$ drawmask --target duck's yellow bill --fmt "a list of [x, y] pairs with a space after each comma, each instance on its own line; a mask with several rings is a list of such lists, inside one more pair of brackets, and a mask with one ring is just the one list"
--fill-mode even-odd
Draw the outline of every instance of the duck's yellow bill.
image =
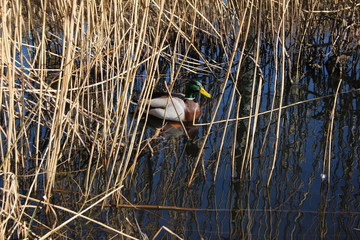
[[209, 98], [211, 97], [211, 94], [207, 92], [204, 88], [201, 88], [200, 91], [201, 94]]

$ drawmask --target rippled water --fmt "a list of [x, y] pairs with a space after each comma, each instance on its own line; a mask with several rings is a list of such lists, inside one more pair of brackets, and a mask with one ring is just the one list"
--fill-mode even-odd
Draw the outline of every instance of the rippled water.
[[[174, 136], [166, 132], [161, 133], [159, 137], [151, 142], [152, 150], [148, 149], [137, 165], [133, 179], [125, 197], [140, 208], [128, 210], [135, 214], [144, 232], [150, 235], [162, 226], [166, 226], [187, 239], [212, 239], [217, 238], [232, 239], [247, 238], [262, 239], [279, 238], [283, 239], [296, 238], [326, 238], [355, 239], [359, 237], [359, 123], [359, 91], [345, 93], [351, 90], [344, 83], [343, 94], [338, 95], [331, 146], [332, 150], [330, 166], [324, 165], [324, 159], [328, 158], [327, 134], [334, 97], [330, 94], [322, 94], [313, 83], [314, 79], [307, 77], [298, 84], [303, 87], [289, 92], [285, 105], [293, 103], [293, 99], [300, 101], [319, 97], [321, 98], [282, 109], [278, 153], [270, 183], [267, 184], [273, 160], [277, 114], [266, 114], [259, 117], [254, 142], [250, 171], [241, 172], [246, 144], [246, 134], [249, 127], [249, 120], [240, 121], [237, 126], [233, 121], [229, 124], [221, 152], [219, 152], [225, 124], [214, 124], [199, 165], [195, 173], [195, 180], [188, 186], [198, 151], [207, 127], [201, 126], [193, 139], [187, 140], [186, 135]], [[209, 121], [214, 102], [206, 105], [203, 122]], [[154, 131], [148, 130], [148, 138], [153, 135]], [[223, 106], [225, 112], [228, 106], [225, 100]], [[232, 160], [236, 167], [232, 173]], [[216, 79], [207, 79], [211, 84]], [[234, 136], [236, 131], [237, 137], [234, 143]]]
[[[360, 237], [359, 224], [359, 181], [360, 177], [359, 170], [359, 109], [360, 95], [344, 81], [338, 97], [332, 132], [330, 166], [324, 165], [330, 146], [327, 142], [327, 134], [334, 101], [333, 90], [328, 86], [329, 76], [324, 72], [316, 75], [326, 81], [318, 83], [312, 76], [306, 76], [295, 84], [287, 86], [284, 106], [300, 101], [313, 100], [284, 108], [281, 113], [281, 124], [276, 161], [270, 182], [268, 182], [273, 161], [276, 134], [277, 112], [260, 115], [257, 122], [251, 158], [246, 158], [248, 143], [246, 139], [248, 130], [255, 127], [248, 119], [229, 122], [227, 128], [224, 122], [213, 124], [199, 163], [194, 171], [196, 160], [209, 126], [188, 126], [189, 139], [180, 126], [169, 125], [155, 137], [157, 123], [150, 119], [144, 139], [152, 139], [148, 146], [144, 148], [132, 174], [125, 183], [122, 201], [124, 205], [110, 202], [94, 208], [87, 215], [115, 227], [128, 219], [132, 223], [137, 222], [138, 226], [132, 225], [126, 232], [142, 233], [151, 237], [158, 233], [157, 238], [175, 238], [174, 233], [186, 239], [303, 239], [356, 239]], [[79, 159], [71, 164], [74, 173], [58, 174], [53, 198], [55, 203], [79, 210], [83, 196], [80, 189], [84, 189], [87, 162], [82, 161], [81, 154], [86, 160], [86, 154], [79, 151]], [[105, 239], [112, 235], [101, 227], [79, 219], [68, 226], [74, 232], [74, 236], [92, 236], [98, 239]], [[206, 76], [204, 80], [205, 86], [213, 95], [213, 100], [205, 102], [201, 123], [209, 123], [218, 99], [219, 85], [222, 79]], [[265, 65], [263, 72], [269, 71], [265, 78], [261, 112], [271, 109], [272, 93], [270, 80], [274, 78], [271, 68]], [[240, 108], [240, 116], [245, 116], [249, 108], [249, 87], [252, 77], [240, 79], [238, 85], [243, 98]], [[229, 84], [221, 104], [219, 113], [215, 120], [226, 119], [233, 84]], [[92, 195], [104, 188], [107, 176], [105, 172], [93, 179]], [[358, 63], [354, 79], [358, 81], [360, 68]], [[53, 218], [47, 219], [44, 213], [44, 222], [50, 223]], [[189, 182], [194, 170], [193, 182]], [[57, 216], [66, 219], [67, 214]], [[171, 229], [172, 233], [161, 227]], [[236, 110], [230, 116], [235, 117]], [[223, 140], [225, 128], [227, 132]], [[199, 78], [204, 76], [191, 76]]]
[[[193, 182], [189, 183], [208, 126], [198, 126], [191, 129], [191, 139], [187, 138], [183, 132], [167, 129], [150, 142], [151, 147], [145, 150], [136, 167], [132, 179], [128, 182], [125, 197], [138, 208], [123, 210], [125, 214], [134, 214], [143, 232], [152, 237], [163, 225], [180, 236], [189, 239], [339, 239], [356, 239], [360, 238], [359, 203], [359, 156], [360, 150], [359, 146], [360, 100], [359, 89], [360, 63], [357, 55], [348, 56], [355, 61], [344, 68], [341, 78], [338, 72], [339, 66], [329, 67], [330, 57], [314, 60], [322, 64], [316, 67], [308, 63], [310, 59], [304, 59], [300, 67], [300, 78], [286, 85], [281, 120], [276, 162], [268, 185], [268, 181], [273, 162], [278, 112], [264, 114], [259, 116], [256, 126], [247, 119], [239, 121], [231, 121], [227, 127], [223, 122], [214, 124], [205, 145], [205, 150], [196, 169]], [[222, 73], [221, 70], [216, 77], [199, 75], [184, 74], [184, 78], [200, 78], [213, 95], [213, 100], [205, 102], [204, 114], [200, 122], [209, 123], [218, 100]], [[275, 75], [272, 62], [267, 63], [268, 55], [264, 54], [262, 58], [262, 73], [264, 78], [261, 113], [271, 109]], [[242, 96], [240, 116], [248, 116], [253, 75], [249, 70], [240, 78], [237, 86]], [[235, 117], [237, 104], [230, 106], [230, 97], [234, 84], [229, 83], [215, 120], [225, 119], [230, 108], [232, 108], [231, 118]], [[247, 161], [249, 143], [246, 139], [248, 130], [252, 131], [256, 127], [252, 149], [252, 157]], [[336, 103], [334, 107], [335, 93], [340, 79], [342, 79]], [[158, 236], [176, 238], [163, 229]], [[149, 127], [145, 138], [151, 138], [156, 131]], [[322, 48], [329, 56], [333, 55], [330, 48]], [[334, 108], [335, 113], [332, 124], [331, 112]], [[331, 138], [328, 138], [331, 124]], [[227, 133], [223, 138], [225, 128]]]

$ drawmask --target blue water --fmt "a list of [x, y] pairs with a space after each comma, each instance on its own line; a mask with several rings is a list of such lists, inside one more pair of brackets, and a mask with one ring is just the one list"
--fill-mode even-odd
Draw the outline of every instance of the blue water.
[[[225, 124], [217, 124], [213, 126], [193, 182], [187, 186], [197, 158], [183, 152], [190, 145], [185, 136], [175, 137], [162, 133], [164, 139], [153, 141], [151, 145], [156, 146], [154, 155], [142, 157], [135, 171], [137, 182], [132, 189], [133, 195], [131, 202], [136, 205], [147, 205], [180, 208], [175, 210], [135, 210], [137, 216], [141, 216], [141, 224], [150, 237], [160, 226], [165, 226], [187, 239], [239, 239], [243, 238], [266, 239], [320, 239], [355, 239], [360, 237], [359, 224], [359, 135], [359, 91], [339, 94], [332, 133], [330, 173], [327, 168], [327, 157], [323, 155], [329, 151], [326, 139], [334, 96], [322, 94], [312, 78], [304, 78], [299, 84], [308, 87], [290, 94], [284, 105], [321, 96], [322, 98], [283, 109], [281, 117], [281, 125], [276, 163], [269, 186], [267, 184], [273, 159], [277, 111], [269, 122], [269, 114], [259, 116], [253, 149], [252, 167], [247, 169], [240, 175], [246, 141], [244, 140], [248, 124], [248, 120], [243, 120], [236, 130], [234, 123], [230, 123], [219, 160], [219, 149]], [[223, 119], [229, 109], [229, 98], [231, 86], [227, 91], [216, 120]], [[216, 101], [206, 105], [202, 122], [209, 122]], [[265, 88], [268, 95], [263, 97], [262, 112], [269, 108], [267, 97], [272, 95], [270, 90]], [[195, 143], [201, 144], [206, 127], [200, 127]], [[235, 143], [235, 174], [232, 176], [232, 148]], [[215, 181], [213, 182], [217, 160], [219, 164]], [[238, 131], [237, 142], [233, 141], [234, 131]], [[344, 83], [343, 92], [350, 91], [349, 87]], [[265, 139], [267, 124], [271, 124]], [[332, 92], [330, 88], [324, 92]]]

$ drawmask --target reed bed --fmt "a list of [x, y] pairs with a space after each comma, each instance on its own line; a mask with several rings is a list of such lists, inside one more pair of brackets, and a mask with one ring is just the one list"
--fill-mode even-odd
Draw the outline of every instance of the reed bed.
[[[278, 157], [283, 115], [283, 109], [289, 107], [286, 97], [288, 86], [295, 84], [302, 78], [301, 62], [312, 55], [311, 71], [315, 71], [325, 62], [332, 72], [339, 72], [339, 80], [334, 82], [334, 91], [326, 90], [319, 97], [327, 96], [334, 99], [328, 125], [327, 143], [324, 156], [324, 174], [330, 167], [333, 123], [339, 93], [359, 89], [358, 83], [342, 78], [347, 65], [355, 69], [359, 62], [359, 3], [348, 1], [325, 2], [291, 1], [204, 1], [188, 0], [166, 1], [143, 0], [127, 1], [88, 1], [41, 0], [35, 1], [1, 0], [0, 115], [1, 200], [0, 231], [1, 239], [22, 238], [67, 238], [67, 225], [79, 218], [98, 224], [115, 236], [134, 239], [145, 237], [135, 219], [129, 216], [128, 222], [111, 225], [99, 222], [90, 213], [96, 204], [122, 203], [127, 201], [122, 194], [131, 179], [137, 162], [154, 138], [146, 138], [146, 129], [139, 120], [146, 117], [147, 105], [132, 105], [133, 99], [149, 99], [157, 89], [171, 91], [182, 88], [187, 77], [194, 73], [217, 78], [215, 82], [204, 82], [215, 98], [207, 108], [211, 117], [198, 126], [206, 126], [199, 153], [192, 165], [188, 185], [192, 185], [198, 173], [205, 169], [202, 153], [215, 124], [224, 123], [213, 176], [214, 182], [226, 136], [232, 135], [232, 174], [244, 176], [251, 175], [254, 144], [257, 140], [259, 117], [267, 113], [269, 125], [275, 123], [275, 141], [271, 143], [265, 135], [262, 144], [273, 144], [272, 161], [267, 176], [270, 183]], [[65, 208], [54, 204], [54, 189], [71, 180], [68, 170], [77, 168], [76, 164], [82, 164], [83, 183], [73, 181], [81, 195], [79, 208]], [[241, 166], [235, 166], [238, 137], [237, 127], [246, 121], [246, 142]], [[323, 39], [334, 36], [331, 46], [334, 50], [331, 56], [321, 56], [321, 44], [315, 45], [314, 39]], [[269, 80], [262, 69], [264, 59], [272, 64], [276, 78]], [[270, 108], [263, 112], [264, 88], [265, 83], [271, 88]], [[174, 238], [182, 238], [165, 226], [155, 232], [155, 239], [161, 231], [166, 231]], [[62, 223], [64, 211], [72, 216]], [[304, 104], [306, 99], [298, 99], [294, 104]], [[228, 102], [228, 109], [222, 110], [223, 102]], [[246, 82], [242, 81], [246, 74], [251, 76]], [[40, 211], [46, 219], [39, 219]]]

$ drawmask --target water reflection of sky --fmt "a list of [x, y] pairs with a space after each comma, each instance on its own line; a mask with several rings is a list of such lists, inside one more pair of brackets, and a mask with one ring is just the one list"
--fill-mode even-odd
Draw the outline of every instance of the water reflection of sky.
[[[214, 124], [210, 136], [207, 141], [202, 159], [196, 171], [194, 182], [188, 187], [188, 183], [196, 158], [184, 150], [190, 146], [199, 146], [207, 130], [207, 126], [200, 127], [198, 135], [192, 143], [182, 136], [176, 138], [163, 134], [163, 139], [152, 142], [155, 151], [153, 156], [146, 154], [142, 157], [136, 170], [138, 181], [133, 190], [134, 195], [133, 204], [174, 207], [174, 210], [162, 210], [138, 211], [138, 216], [142, 216], [142, 226], [148, 226], [148, 234], [160, 226], [167, 226], [189, 239], [210, 238], [290, 238], [294, 237], [319, 238], [359, 238], [359, 231], [355, 230], [359, 225], [359, 147], [358, 92], [339, 94], [337, 110], [334, 121], [330, 175], [324, 163], [324, 155], [327, 150], [326, 139], [334, 97], [331, 95], [335, 90], [321, 84], [309, 74], [305, 74], [301, 80], [287, 89], [287, 96], [284, 100], [284, 105], [315, 98], [320, 98], [283, 109], [278, 152], [274, 171], [269, 186], [267, 183], [273, 159], [277, 113], [261, 115], [258, 120], [254, 143], [251, 172], [245, 171], [240, 178], [248, 120], [243, 120], [236, 130], [234, 121], [229, 124], [220, 156], [219, 152], [225, 124]], [[274, 72], [270, 65], [264, 67], [262, 71], [265, 77], [260, 112], [270, 110], [273, 93]], [[215, 121], [225, 119], [228, 111], [233, 84], [230, 82], [226, 90]], [[252, 78], [241, 81], [239, 86], [243, 86], [242, 116], [246, 115], [249, 108], [249, 98], [246, 94]], [[210, 122], [218, 94], [212, 93], [215, 100], [205, 106], [202, 122]], [[316, 71], [323, 82], [330, 81], [325, 69], [321, 69]], [[235, 175], [232, 177], [232, 148], [235, 143]], [[220, 81], [213, 77], [206, 77], [207, 86], [213, 86]], [[352, 89], [345, 81], [341, 91], [348, 91]], [[358, 76], [360, 67], [356, 66], [357, 73], [347, 72], [353, 76]], [[233, 143], [234, 131], [238, 131], [237, 142]], [[234, 109], [230, 118], [236, 117]], [[147, 138], [154, 133], [149, 130]], [[219, 167], [216, 171], [217, 159]], [[216, 172], [216, 180], [212, 181]]]
[[[196, 179], [189, 189], [187, 185], [194, 159], [183, 154], [184, 140], [177, 140], [167, 139], [160, 143], [159, 151], [149, 160], [146, 156], [143, 161], [150, 161], [152, 165], [152, 182], [143, 181], [145, 185], [150, 184], [148, 200], [134, 203], [201, 209], [200, 211], [183, 210], [182, 219], [185, 231], [190, 231], [190, 238], [209, 237], [216, 233], [225, 237], [236, 236], [249, 224], [255, 233], [260, 234], [254, 238], [263, 236], [272, 228], [281, 232], [278, 236], [287, 236], [294, 231], [307, 236], [320, 231], [320, 221], [328, 222], [335, 216], [343, 221], [349, 221], [349, 226], [353, 226], [356, 222], [352, 213], [358, 211], [358, 204], [354, 190], [358, 189], [358, 172], [349, 173], [358, 158], [351, 145], [358, 144], [354, 134], [350, 139], [346, 139], [350, 129], [342, 124], [335, 124], [334, 133], [338, 131], [337, 125], [344, 128], [333, 136], [339, 144], [335, 144], [331, 166], [330, 185], [320, 177], [322, 172], [324, 148], [324, 136], [323, 121], [312, 118], [313, 114], [300, 112], [318, 111], [317, 105], [308, 107], [304, 104], [302, 109], [296, 109], [286, 110], [284, 114], [288, 114], [288, 121], [284, 120], [283, 133], [280, 146], [279, 154], [271, 184], [266, 186], [272, 154], [271, 147], [274, 136], [269, 136], [269, 143], [263, 154], [258, 154], [261, 143], [261, 137], [255, 142], [252, 177], [248, 176], [242, 179], [231, 177], [231, 149], [232, 141], [230, 135], [235, 130], [229, 130], [229, 137], [226, 137], [215, 182], [213, 182], [216, 160], [218, 155], [217, 151], [221, 137], [221, 131], [213, 133], [206, 145], [206, 149], [203, 157], [206, 172], [205, 179], [202, 175], [202, 169], [197, 170]], [[347, 236], [345, 229], [330, 227], [333, 223], [329, 222], [328, 235]], [[165, 211], [160, 211], [160, 215], [168, 221], [174, 221], [172, 213]], [[299, 114], [307, 118], [296, 119], [292, 117]], [[273, 225], [266, 226], [273, 217]], [[240, 232], [233, 232], [234, 228], [239, 228]], [[199, 233], [194, 229], [200, 229], [205, 232]], [[149, 215], [151, 223], [153, 218]], [[308, 229], [308, 233], [302, 231]], [[158, 216], [154, 215], [155, 221]]]

